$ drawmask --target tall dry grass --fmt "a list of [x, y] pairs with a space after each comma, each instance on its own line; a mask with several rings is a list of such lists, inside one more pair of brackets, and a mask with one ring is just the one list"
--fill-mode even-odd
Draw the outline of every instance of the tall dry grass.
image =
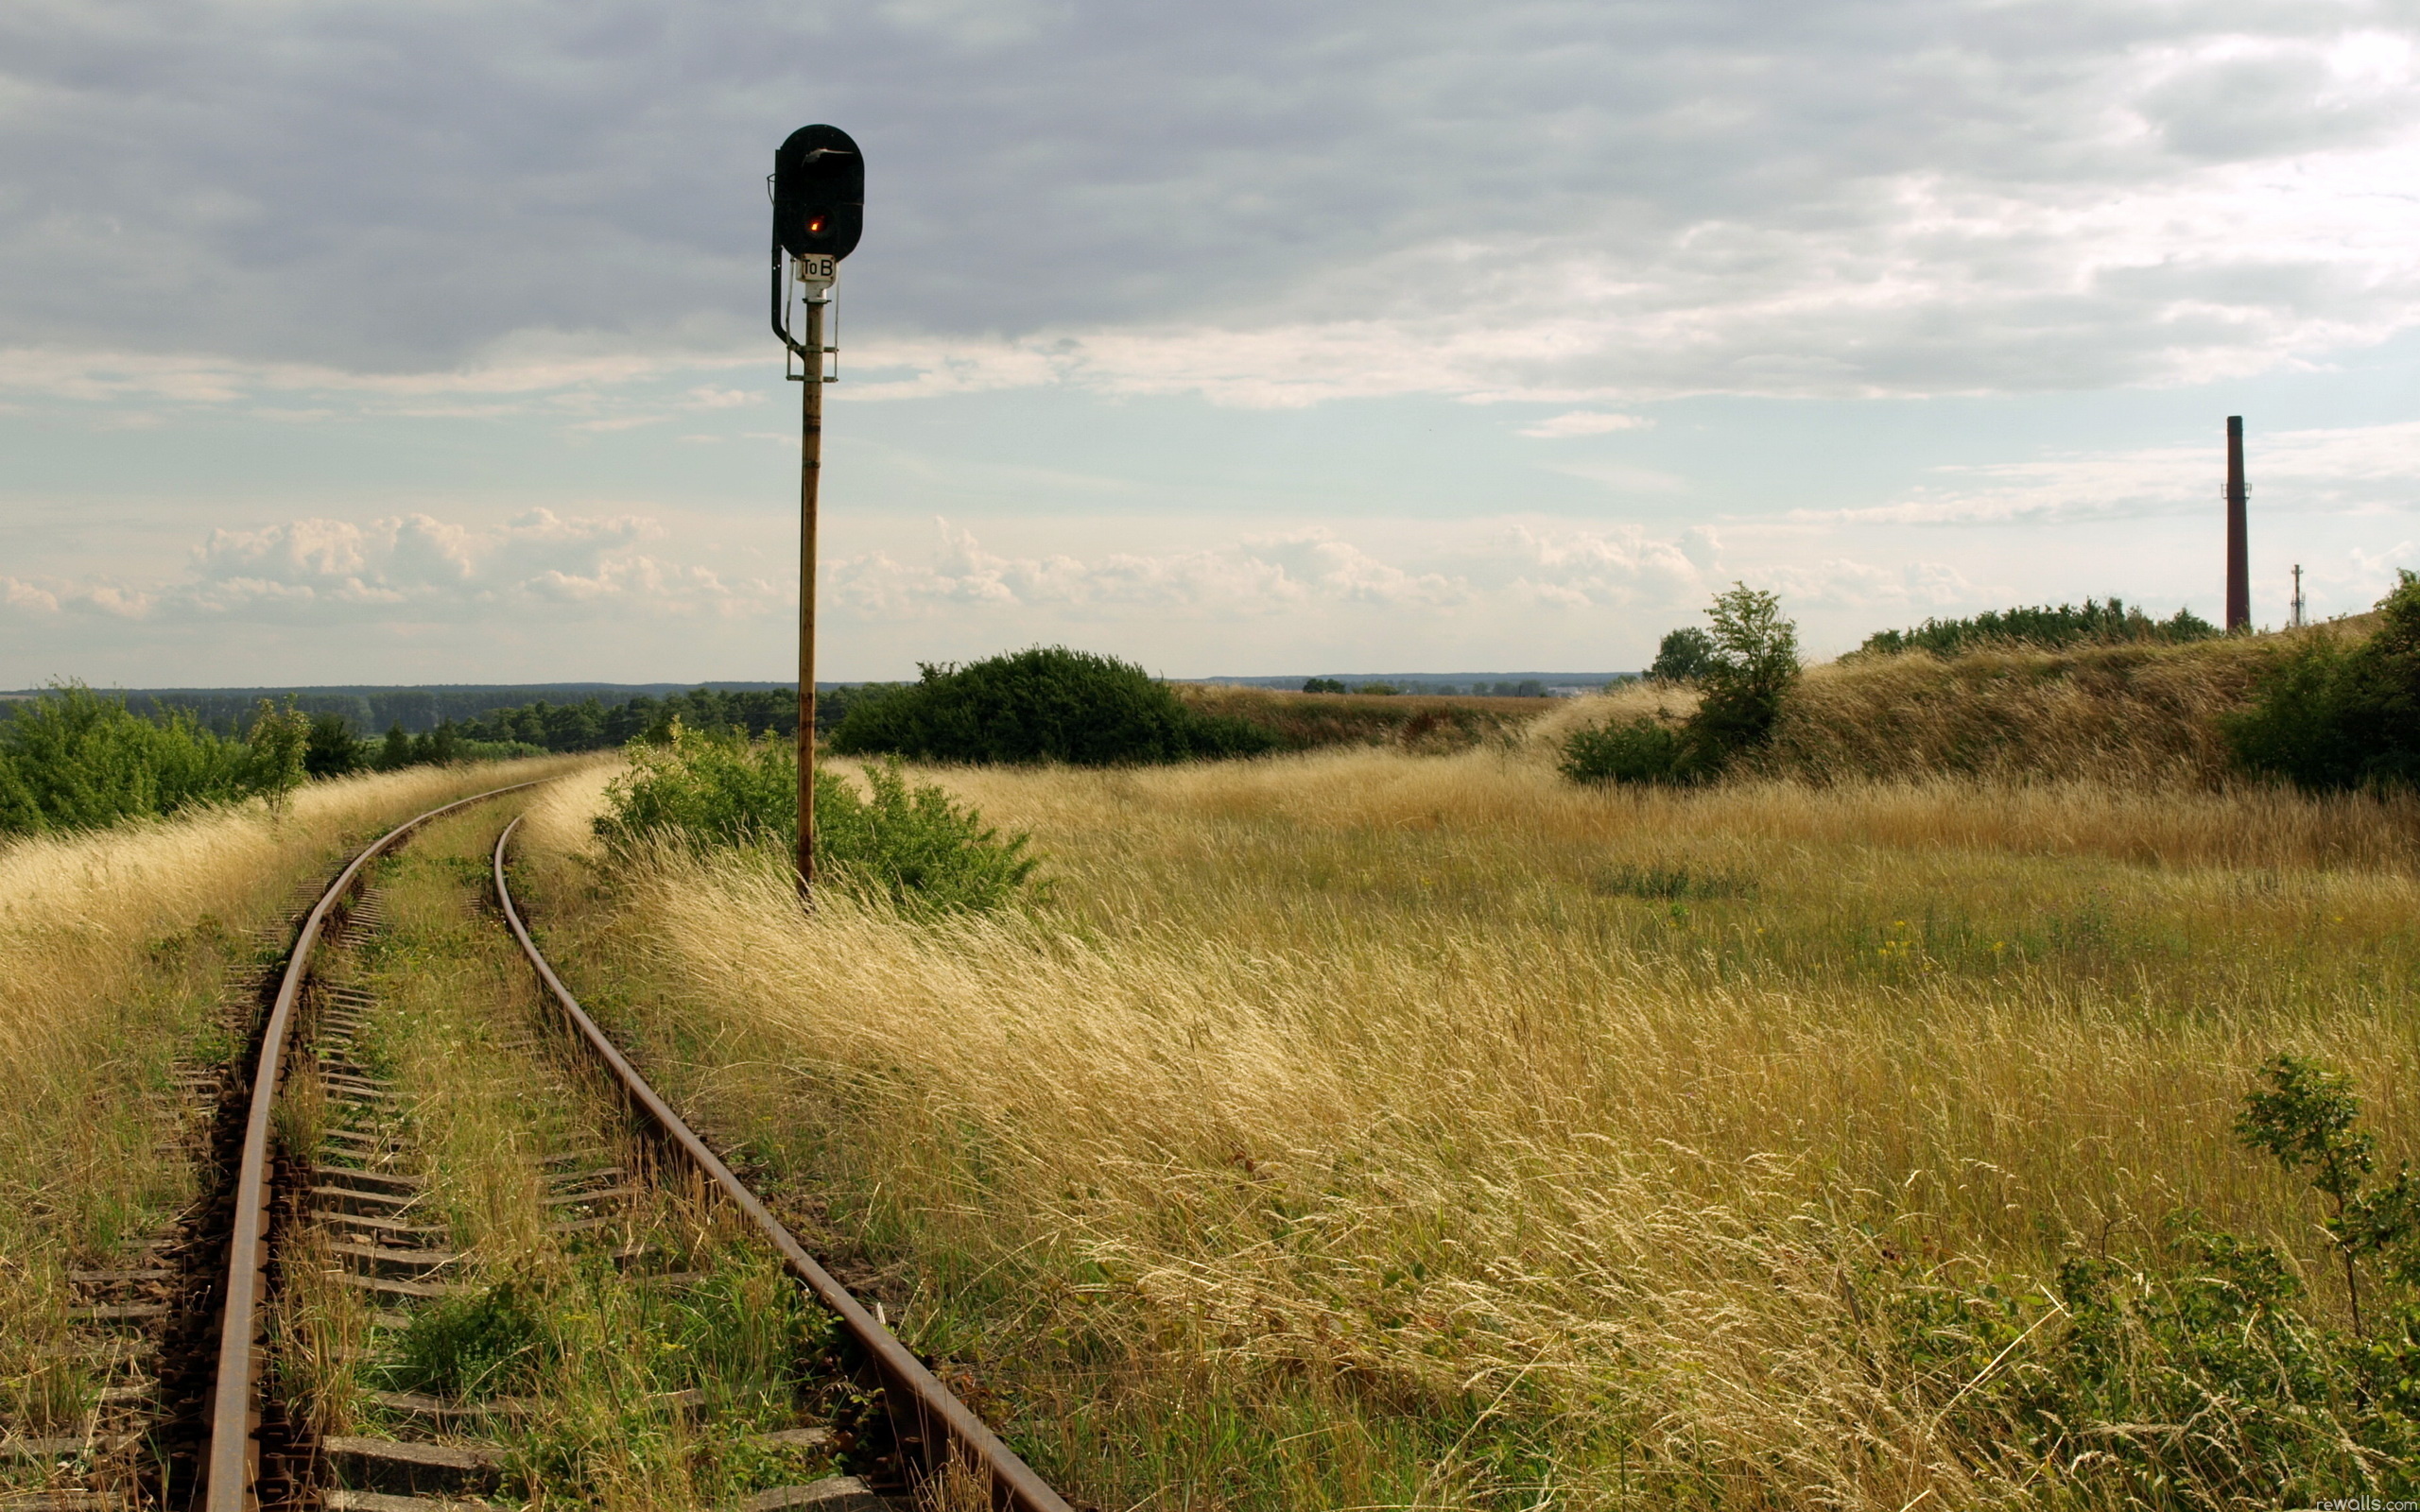
[[[1051, 862], [1055, 902], [1033, 916], [920, 926], [832, 899], [807, 922], [775, 867], [666, 857], [583, 894], [580, 793], [562, 790], [531, 819], [559, 950], [693, 1107], [816, 1195], [838, 1243], [894, 1270], [909, 1336], [984, 1378], [1019, 1440], [1101, 1504], [1176, 1507], [1736, 1504], [1901, 1509], [2040, 1498], [2040, 1472], [1945, 1408], [1959, 1383], [1910, 1381], [1877, 1287], [1996, 1283], [2039, 1301], [2066, 1256], [2131, 1250], [2179, 1207], [2283, 1245], [2335, 1310], [2305, 1194], [2236, 1146], [2228, 1124], [2260, 1057], [2289, 1048], [2348, 1066], [2394, 1154], [2420, 1147], [2411, 805], [2040, 783], [1746, 784], [1694, 792], [1583, 792], [1513, 751], [1424, 760], [1371, 750], [1147, 772], [957, 771], [937, 775], [995, 822], [1032, 830]], [[2061, 1504], [2102, 1504], [2084, 1481]]]
[[71, 1420], [90, 1403], [71, 1358], [60, 1352], [66, 1332], [65, 1269], [73, 1261], [103, 1259], [164, 1221], [195, 1194], [191, 1165], [162, 1143], [168, 1069], [180, 1057], [211, 1061], [236, 1048], [214, 1017], [231, 973], [278, 954], [252, 933], [283, 918], [298, 882], [327, 875], [345, 850], [380, 827], [464, 792], [574, 768], [576, 762], [554, 760], [474, 768], [424, 768], [311, 784], [294, 795], [282, 817], [254, 803], [85, 833], [39, 835], [0, 844], [0, 1415], [10, 1427], [38, 1429]]

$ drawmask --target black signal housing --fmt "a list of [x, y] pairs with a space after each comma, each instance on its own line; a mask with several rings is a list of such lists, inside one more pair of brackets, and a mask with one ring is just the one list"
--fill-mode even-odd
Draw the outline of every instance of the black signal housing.
[[838, 127], [819, 124], [802, 127], [777, 148], [774, 178], [774, 241], [794, 256], [845, 257], [856, 247], [862, 231], [865, 173], [863, 158], [853, 139]]

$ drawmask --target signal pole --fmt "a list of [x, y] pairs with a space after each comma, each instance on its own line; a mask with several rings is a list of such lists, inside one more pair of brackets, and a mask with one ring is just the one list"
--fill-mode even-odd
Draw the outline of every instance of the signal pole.
[[2297, 563], [2292, 568], [2292, 577], [2294, 585], [2291, 606], [2291, 624], [2294, 628], [2304, 627], [2306, 621], [2306, 603], [2302, 586], [2303, 567]]
[[2242, 442], [2242, 417], [2228, 417], [2226, 423], [2228, 455], [2225, 492], [2227, 510], [2227, 546], [2226, 630], [2230, 633], [2248, 632], [2251, 627], [2248, 560], [2248, 490], [2245, 480]]
[[802, 904], [812, 908], [815, 833], [814, 797], [816, 713], [815, 645], [824, 340], [824, 309], [830, 299], [825, 289], [810, 288], [805, 302], [805, 341], [811, 358], [801, 377], [803, 392], [800, 504], [801, 530], [797, 763], [797, 817], [795, 863]]
[[[800, 502], [801, 530], [795, 869], [802, 907], [812, 910], [815, 870], [815, 644], [822, 392], [826, 357], [838, 350], [826, 340], [826, 313], [838, 262], [855, 249], [861, 234], [864, 181], [863, 158], [848, 133], [829, 125], [809, 125], [792, 133], [778, 148], [770, 183], [773, 204], [770, 309], [772, 330], [804, 370], [788, 375], [803, 384]], [[792, 334], [793, 309], [804, 303], [804, 332]]]

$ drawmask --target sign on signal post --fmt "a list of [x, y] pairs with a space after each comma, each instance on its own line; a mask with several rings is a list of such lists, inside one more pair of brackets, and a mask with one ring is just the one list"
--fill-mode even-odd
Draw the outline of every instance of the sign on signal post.
[[827, 356], [837, 356], [837, 344], [826, 344], [826, 314], [839, 262], [856, 249], [862, 230], [864, 166], [857, 146], [840, 128], [819, 124], [799, 128], [778, 148], [770, 185], [773, 207], [770, 301], [771, 329], [802, 369], [787, 375], [803, 385], [802, 435], [796, 869], [802, 903], [812, 907], [814, 879], [815, 620], [821, 404]]

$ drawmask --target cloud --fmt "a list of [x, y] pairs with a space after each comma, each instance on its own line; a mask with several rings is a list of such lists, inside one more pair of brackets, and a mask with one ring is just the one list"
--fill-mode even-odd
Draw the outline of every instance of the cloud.
[[766, 582], [729, 585], [705, 568], [667, 561], [638, 548], [663, 532], [641, 516], [565, 517], [537, 508], [502, 524], [471, 526], [415, 513], [368, 523], [309, 518], [253, 529], [216, 529], [192, 551], [185, 573], [164, 582], [132, 583], [106, 578], [47, 581], [0, 580], [0, 602], [27, 621], [83, 615], [172, 627], [261, 624], [353, 629], [391, 623], [570, 620], [605, 616], [693, 618], [759, 612], [793, 599]]
[[0, 14], [0, 343], [64, 356], [73, 393], [151, 393], [220, 404], [264, 388], [355, 387], [364, 403], [399, 403], [414, 383], [436, 413], [506, 381], [497, 353], [585, 343], [586, 357], [526, 367], [524, 396], [618, 383], [608, 368], [760, 352], [765, 160], [804, 113], [849, 124], [869, 153], [869, 233], [841, 284], [854, 353], [895, 364], [863, 391], [894, 398], [1054, 382], [1271, 407], [1397, 393], [1634, 401], [1692, 392], [1832, 396], [2066, 390], [2245, 374], [2373, 342], [2420, 322], [2420, 246], [2411, 235], [2412, 27], [2342, 6], [2012, 8], [1986, 0], [1901, 0], [1799, 11], [1741, 0], [1673, 8], [1381, 1], [1134, 9], [1095, 0], [627, 8], [600, 14], [515, 0], [469, 9], [22, 1]]
[[[2224, 478], [2223, 441], [2214, 434], [2207, 445], [2101, 452], [2022, 462], [1937, 469], [1941, 481], [1888, 504], [1835, 510], [1792, 510], [1788, 519], [1809, 524], [1988, 524], [2134, 517], [2215, 510]], [[2248, 437], [2246, 471], [2257, 509], [2311, 514], [2411, 507], [2420, 503], [2420, 421], [2361, 427], [2308, 429]]]
[[910, 563], [884, 551], [860, 554], [830, 563], [826, 589], [835, 603], [865, 618], [953, 612], [963, 608], [1055, 610], [1090, 618], [1126, 614], [1180, 615], [1209, 621], [1242, 621], [1271, 616], [1414, 613], [1473, 620], [1507, 608], [1549, 604], [1583, 610], [1685, 602], [1699, 595], [1720, 548], [1709, 530], [1664, 540], [1642, 531], [1547, 528], [1524, 523], [1500, 523], [1408, 540], [1394, 531], [1395, 549], [1382, 553], [1324, 528], [1244, 536], [1221, 544], [1162, 554], [1122, 553], [1011, 557], [988, 550], [973, 532], [937, 520], [937, 546], [925, 563]]
[[1573, 411], [1549, 418], [1520, 431], [1521, 436], [1538, 438], [1555, 438], [1605, 434], [1652, 426], [1653, 421], [1621, 413]]

